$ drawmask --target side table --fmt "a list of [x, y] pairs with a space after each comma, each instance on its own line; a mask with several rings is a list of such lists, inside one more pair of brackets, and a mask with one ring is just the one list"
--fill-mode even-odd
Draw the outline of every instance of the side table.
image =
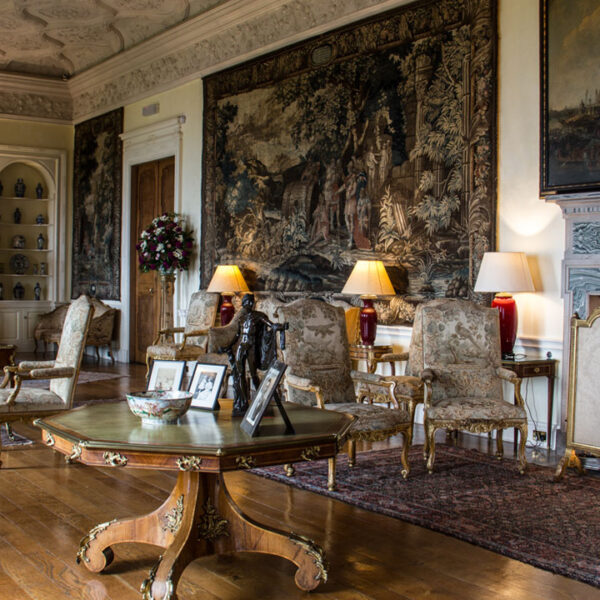
[[[388, 345], [378, 345], [368, 346], [355, 344], [351, 344], [349, 353], [354, 368], [358, 368], [358, 361], [367, 361], [367, 373], [374, 373], [377, 366], [377, 360], [383, 355], [393, 352], [393, 348]], [[395, 375], [393, 362], [392, 364], [392, 371]]]
[[[558, 360], [551, 358], [534, 358], [525, 356], [525, 357], [512, 360], [502, 360], [502, 366], [515, 372], [517, 376], [523, 379], [527, 378], [546, 377], [548, 381], [547, 394], [547, 415], [548, 413], [546, 435], [547, 447], [550, 448], [554, 398], [554, 385]], [[517, 438], [515, 432], [515, 448]]]

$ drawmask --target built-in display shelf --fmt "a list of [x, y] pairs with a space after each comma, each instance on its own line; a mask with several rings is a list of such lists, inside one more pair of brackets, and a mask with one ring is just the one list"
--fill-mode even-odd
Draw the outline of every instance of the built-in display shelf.
[[50, 198], [36, 198], [28, 197], [0, 196], [0, 200], [19, 201], [29, 201], [42, 202], [46, 202], [50, 201]]

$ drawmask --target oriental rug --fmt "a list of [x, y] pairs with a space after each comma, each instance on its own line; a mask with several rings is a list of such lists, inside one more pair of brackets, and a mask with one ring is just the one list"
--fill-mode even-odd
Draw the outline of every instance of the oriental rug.
[[434, 474], [427, 474], [422, 456], [423, 446], [414, 446], [410, 451], [411, 472], [407, 480], [402, 479], [399, 448], [358, 454], [356, 467], [348, 469], [346, 455], [339, 455], [336, 492], [327, 492], [327, 460], [295, 464], [296, 476], [287, 478], [282, 467], [254, 469], [253, 473], [306, 490], [312, 491], [366, 510], [373, 511], [458, 538], [534, 566], [600, 587], [600, 478], [593, 475], [581, 477], [569, 472], [560, 483], [553, 483], [553, 469], [529, 464], [525, 476], [519, 476], [516, 461], [507, 459], [501, 461], [476, 451], [437, 444]]

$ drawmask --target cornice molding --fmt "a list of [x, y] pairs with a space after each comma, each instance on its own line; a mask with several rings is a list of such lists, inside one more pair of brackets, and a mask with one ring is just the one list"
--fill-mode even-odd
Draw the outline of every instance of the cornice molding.
[[410, 0], [287, 0], [230, 0], [113, 57], [65, 82], [56, 80], [0, 73], [0, 116], [77, 123], [116, 108], [168, 90], [207, 75], [336, 28], [409, 3]]
[[0, 117], [15, 118], [54, 122], [64, 124], [71, 124], [73, 116], [72, 99], [67, 83], [60, 80], [7, 73], [0, 73]]
[[71, 79], [69, 85], [73, 100], [74, 121], [78, 122], [112, 109], [173, 88], [198, 78], [307, 38], [407, 3], [409, 0], [272, 0], [232, 0], [130, 49]]

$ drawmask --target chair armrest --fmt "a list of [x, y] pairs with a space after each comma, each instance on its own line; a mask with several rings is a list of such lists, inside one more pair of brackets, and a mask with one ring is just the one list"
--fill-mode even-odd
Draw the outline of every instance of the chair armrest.
[[400, 352], [398, 353], [387, 353], [380, 356], [377, 360], [377, 362], [396, 362], [407, 361], [409, 358], [409, 352]]
[[[31, 370], [28, 374], [31, 379], [48, 379], [57, 378], [72, 377], [75, 373], [75, 369], [72, 367], [55, 367], [53, 368], [40, 368]], [[21, 377], [18, 373], [16, 377]]]
[[173, 327], [171, 328], [166, 328], [158, 331], [158, 333], [152, 344], [153, 345], [157, 345], [163, 335], [172, 335], [178, 333], [183, 333], [186, 329], [183, 327]]
[[517, 376], [516, 373], [511, 370], [501, 367], [497, 367], [496, 372], [497, 376], [501, 379], [509, 382], [513, 384], [514, 388], [514, 394], [515, 404], [521, 407], [521, 408], [525, 408], [524, 400], [521, 395], [521, 385], [522, 379]]
[[287, 385], [301, 391], [303, 391], [315, 394], [317, 406], [322, 409], [326, 408], [322, 392], [319, 386], [312, 383], [312, 381], [307, 378], [303, 378], [292, 374], [285, 374], [285, 380]]
[[502, 379], [508, 381], [512, 383], [514, 379], [519, 379], [514, 371], [507, 369], [503, 367], [497, 367], [496, 372], [497, 376]]
[[33, 369], [50, 368], [54, 367], [55, 361], [22, 361], [18, 366], [18, 371], [29, 371]]
[[184, 349], [187, 343], [188, 338], [192, 337], [203, 336], [207, 336], [210, 329], [199, 329], [197, 330], [193, 330], [183, 333], [183, 340], [181, 345], [180, 350]]
[[425, 386], [424, 403], [425, 411], [430, 407], [433, 390], [432, 385], [433, 381], [435, 378], [435, 374], [433, 370], [429, 368], [427, 368], [422, 371], [421, 376]]
[[386, 380], [386, 377], [373, 373], [373, 374], [352, 370], [351, 377], [354, 383], [356, 397], [356, 401], [360, 403], [366, 400], [369, 403], [377, 402], [378, 403], [392, 404], [395, 408], [399, 408], [399, 404], [394, 394], [394, 388], [396, 384], [393, 379]]

